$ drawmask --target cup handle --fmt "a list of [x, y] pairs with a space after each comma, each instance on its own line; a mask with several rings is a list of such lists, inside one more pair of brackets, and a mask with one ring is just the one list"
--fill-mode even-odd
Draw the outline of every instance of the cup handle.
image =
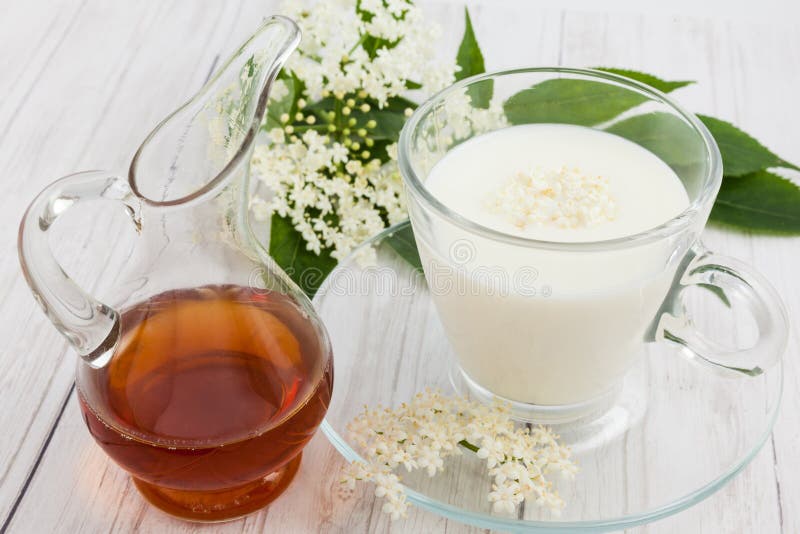
[[49, 319], [71, 344], [82, 358], [92, 365], [99, 365], [98, 361], [116, 342], [119, 331], [119, 316], [117, 311], [93, 298], [70, 279], [55, 259], [48, 241], [48, 232], [58, 217], [69, 209], [87, 200], [107, 199], [121, 202], [139, 231], [140, 227], [137, 205], [126, 181], [116, 177], [105, 171], [86, 171], [67, 176], [49, 185], [32, 202], [25, 213], [20, 225], [18, 237], [18, 252], [23, 274], [36, 299]]
[[779, 361], [787, 345], [788, 335], [788, 319], [786, 310], [777, 292], [765, 278], [750, 267], [736, 259], [714, 254], [698, 243], [689, 253], [694, 256], [688, 264], [675, 291], [671, 292], [671, 298], [680, 300], [680, 295], [687, 287], [700, 285], [721, 291], [732, 308], [741, 308], [749, 310], [756, 322], [758, 329], [758, 338], [753, 346], [742, 350], [731, 350], [711, 340], [694, 326], [691, 319], [682, 305], [669, 306], [673, 311], [664, 313], [661, 317], [656, 339], [664, 339], [681, 345], [688, 350], [689, 355], [719, 368], [750, 376], [757, 376]]

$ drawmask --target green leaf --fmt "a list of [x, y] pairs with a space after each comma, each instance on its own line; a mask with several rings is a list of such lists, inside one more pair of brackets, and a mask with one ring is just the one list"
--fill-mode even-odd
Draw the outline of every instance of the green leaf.
[[723, 169], [725, 176], [741, 176], [771, 167], [785, 167], [800, 170], [797, 166], [781, 159], [748, 134], [728, 122], [708, 116], [697, 115], [709, 130], [719, 146], [723, 161]]
[[456, 62], [461, 69], [455, 74], [457, 80], [463, 79], [478, 74], [485, 72], [485, 65], [483, 56], [478, 44], [474, 31], [468, 9], [465, 6], [465, 31], [457, 53]]
[[724, 180], [711, 213], [711, 219], [718, 222], [735, 226], [743, 229], [769, 233], [790, 234], [800, 234], [800, 187], [788, 180], [767, 171], [758, 171], [741, 177]]
[[404, 113], [390, 110], [385, 108], [383, 109], [373, 109], [366, 113], [361, 114], [364, 118], [361, 122], [362, 124], [369, 120], [374, 119], [376, 122], [376, 127], [369, 130], [369, 136], [375, 140], [388, 140], [395, 143], [399, 138], [399, 135], [406, 120]]
[[305, 111], [310, 111], [319, 112], [324, 111], [326, 112], [334, 110], [335, 106], [335, 98], [331, 96], [320, 99], [314, 102], [307, 103]]
[[289, 276], [312, 299], [324, 280], [337, 264], [336, 260], [331, 257], [328, 251], [323, 250], [320, 255], [306, 249], [306, 244], [300, 233], [294, 227], [289, 219], [273, 214], [271, 221], [269, 249], [270, 255]]
[[731, 308], [731, 304], [730, 301], [722, 288], [712, 284], [698, 283], [697, 286], [709, 291], [717, 297], [726, 307]]
[[504, 103], [504, 109], [507, 119], [513, 124], [542, 123], [562, 123], [591, 126], [610, 120], [621, 113], [642, 103], [646, 100], [644, 96], [621, 87], [606, 83], [589, 80], [561, 78], [547, 80], [515, 94]]
[[399, 37], [397, 40], [391, 41], [387, 39], [377, 37], [370, 35], [364, 35], [361, 40], [361, 46], [372, 61], [377, 57], [378, 50], [383, 49], [391, 50], [397, 46], [401, 40]]
[[403, 227], [384, 239], [386, 243], [415, 269], [422, 272], [422, 263], [418, 251], [411, 224], [407, 224]]
[[[485, 73], [484, 58], [476, 38], [468, 10], [465, 6], [465, 31], [457, 53], [456, 62], [461, 69], [455, 74], [456, 81], [478, 74]], [[468, 88], [467, 92], [471, 98], [472, 104], [479, 108], [488, 108], [493, 94], [493, 80], [486, 80], [477, 83]]]
[[669, 165], [675, 169], [701, 163], [705, 160], [705, 155], [702, 145], [698, 142], [698, 135], [689, 124], [672, 114], [663, 112], [654, 112], [646, 114], [637, 115], [610, 125], [606, 130], [636, 143], [652, 152]]
[[687, 80], [681, 81], [667, 81], [650, 74], [627, 69], [600, 67], [595, 68], [598, 70], [626, 77], [638, 81], [665, 93], [668, 93], [676, 89], [695, 83], [696, 82]]
[[289, 92], [284, 97], [278, 100], [272, 100], [268, 101], [266, 113], [266, 122], [263, 128], [268, 131], [274, 128], [279, 128], [283, 126], [280, 121], [280, 116], [285, 113], [291, 115], [293, 111], [293, 107], [295, 103], [296, 90], [293, 76], [281, 76], [277, 79], [284, 81]]
[[418, 104], [410, 100], [399, 96], [395, 96], [388, 99], [385, 106], [381, 109], [403, 113], [404, 113], [406, 109], [416, 109]]
[[371, 107], [370, 111], [365, 113], [358, 111], [357, 116], [360, 125], [364, 124], [371, 119], [376, 120], [376, 128], [369, 130], [371, 138], [376, 141], [387, 141], [392, 143], [398, 141], [400, 132], [406, 121], [405, 109], [416, 109], [417, 103], [402, 97], [396, 96], [388, 99], [384, 108], [378, 108], [377, 103]]

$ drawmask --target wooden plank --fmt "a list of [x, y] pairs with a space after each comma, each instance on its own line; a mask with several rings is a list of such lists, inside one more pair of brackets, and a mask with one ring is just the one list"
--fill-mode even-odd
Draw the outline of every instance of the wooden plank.
[[[73, 6], [73, 14], [66, 4], [52, 12], [60, 22], [43, 24], [48, 33], [33, 41], [37, 46], [24, 60], [23, 67], [16, 72], [18, 83], [12, 87], [2, 109], [4, 131], [0, 151], [0, 167], [7, 178], [0, 186], [2, 207], [0, 221], [9, 231], [9, 240], [3, 239], [3, 253], [0, 260], [2, 270], [3, 316], [11, 318], [0, 325], [0, 334], [7, 343], [7, 348], [0, 356], [6, 410], [0, 413], [0, 422], [6, 430], [0, 443], [0, 456], [3, 460], [0, 488], [0, 514], [6, 516], [26, 478], [71, 386], [74, 369], [73, 356], [65, 351], [65, 344], [35, 304], [19, 272], [15, 242], [11, 237], [28, 202], [39, 189], [80, 162], [79, 156], [92, 140], [91, 120], [69, 120], [69, 117], [92, 119], [99, 113], [98, 103], [110, 98], [114, 88], [98, 84], [94, 98], [75, 98], [65, 102], [47, 85], [55, 79], [63, 83], [75, 83], [84, 74], [85, 62], [67, 68], [71, 43], [79, 35], [85, 11], [79, 6]], [[87, 232], [80, 232], [80, 240], [62, 234], [61, 251], [73, 249], [70, 267], [75, 268], [76, 251], [81, 252], [87, 241]], [[44, 23], [38, 16], [47, 13], [44, 5], [32, 4], [31, 20], [19, 17], [20, 31], [35, 30], [37, 22]], [[98, 79], [105, 80], [124, 65], [107, 63], [94, 72]], [[113, 28], [124, 40], [125, 28]], [[87, 51], [86, 58], [92, 59], [91, 51]]]
[[[0, 50], [0, 66], [8, 75], [0, 79], [0, 146], [0, 221], [8, 230], [0, 242], [0, 313], [0, 337], [7, 342], [0, 356], [0, 383], [6, 408], [0, 414], [0, 518], [9, 512], [35, 463], [70, 389], [75, 359], [32, 301], [19, 275], [12, 233], [24, 207], [36, 191], [57, 176], [86, 166], [124, 168], [136, 144], [155, 122], [201, 84], [219, 52], [236, 44], [275, 3], [144, 4], [63, 2], [53, 7], [42, 2], [18, 3], [0, 21], [0, 35], [26, 35]], [[800, 56], [800, 43], [791, 22], [774, 24], [741, 19], [730, 22], [689, 17], [641, 16], [638, 5], [619, 13], [563, 12], [520, 3], [470, 2], [474, 24], [492, 69], [527, 64], [613, 65], [649, 70], [665, 77], [697, 79], [699, 84], [681, 91], [679, 99], [691, 108], [738, 122], [787, 159], [800, 162], [796, 124], [800, 123], [800, 108], [790, 105], [800, 81]], [[73, 394], [10, 525], [12, 532], [47, 531], [123, 531], [195, 532], [196, 526], [170, 519], [143, 502], [124, 473], [106, 458], [86, 432]], [[796, 454], [800, 404], [800, 378], [796, 337], [786, 356], [787, 375], [783, 409], [771, 443], [741, 475], [715, 496], [686, 512], [635, 531], [648, 532], [723, 531], [800, 532], [800, 511], [792, 503], [800, 502], [800, 460]], [[340, 490], [337, 477], [343, 461], [320, 434], [309, 445], [298, 478], [285, 495], [264, 512], [218, 527], [220, 531], [355, 532], [472, 532], [477, 531], [426, 512], [413, 511], [408, 519], [391, 525], [380, 513], [380, 505], [364, 485], [351, 494]], [[126, 249], [106, 251], [107, 236], [126, 235], [126, 222], [104, 210], [101, 217], [76, 217], [58, 246], [71, 273], [102, 296], [111, 294], [116, 262], [124, 261]], [[798, 239], [753, 237], [710, 228], [703, 239], [716, 250], [754, 264], [780, 289], [794, 318], [800, 315], [800, 294], [797, 290]], [[460, 39], [462, 10], [460, 3], [426, 2], [429, 14], [441, 21], [460, 21], [445, 28], [443, 53], [452, 54]], [[99, 220], [90, 236], [78, 224]]]
[[[729, 506], [753, 507], [761, 517], [768, 514], [779, 520], [782, 532], [796, 532], [800, 530], [800, 510], [796, 505], [800, 500], [800, 461], [797, 450], [800, 421], [796, 416], [800, 411], [800, 351], [797, 320], [800, 315], [800, 295], [797, 274], [800, 263], [800, 238], [785, 238], [737, 234], [714, 229], [708, 242], [720, 251], [737, 256], [754, 266], [776, 286], [788, 309], [792, 331], [784, 362], [786, 366], [783, 405], [771, 440], [762, 456], [767, 458], [761, 465], [774, 473], [774, 487], [781, 500], [770, 502], [763, 498], [759, 486], [743, 489], [732, 497]], [[787, 159], [796, 162], [800, 161], [800, 147], [797, 125], [800, 120], [800, 108], [788, 104], [800, 81], [800, 41], [795, 28], [761, 23], [754, 24], [737, 21], [719, 25], [719, 35], [727, 41], [724, 47], [730, 55], [730, 85], [719, 84], [719, 92], [730, 92], [731, 102], [719, 114], [736, 122]], [[800, 182], [800, 173], [792, 173], [791, 178]]]

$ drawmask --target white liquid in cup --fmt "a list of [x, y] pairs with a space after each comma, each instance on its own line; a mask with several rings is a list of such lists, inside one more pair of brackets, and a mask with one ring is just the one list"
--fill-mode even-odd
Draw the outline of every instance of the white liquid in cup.
[[[497, 395], [516, 401], [544, 405], [563, 405], [591, 400], [609, 390], [628, 370], [641, 349], [643, 340], [672, 282], [678, 262], [676, 245], [669, 238], [634, 247], [577, 252], [516, 245], [479, 236], [433, 215], [423, 230], [412, 216], [425, 273], [440, 316], [462, 369], [478, 384]], [[515, 126], [478, 136], [454, 148], [432, 168], [425, 185], [442, 204], [469, 220], [504, 233], [538, 240], [561, 242], [594, 242], [632, 235], [655, 227], [679, 215], [689, 206], [689, 198], [679, 178], [662, 160], [638, 145], [614, 135], [586, 127], [552, 124]], [[617, 208], [616, 219], [585, 228], [559, 228], [552, 225], [517, 227], [503, 214], [488, 209], [486, 199], [519, 172], [529, 172], [536, 167], [545, 168], [576, 167], [586, 174], [606, 176]]]

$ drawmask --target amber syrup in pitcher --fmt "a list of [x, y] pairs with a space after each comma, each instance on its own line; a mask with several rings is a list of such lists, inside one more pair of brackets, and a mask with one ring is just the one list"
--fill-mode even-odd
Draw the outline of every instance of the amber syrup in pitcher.
[[332, 392], [332, 365], [326, 342], [322, 342], [315, 327], [291, 299], [278, 293], [235, 286], [206, 286], [198, 289], [167, 291], [122, 312], [120, 339], [109, 362], [99, 369], [86, 368], [80, 398], [84, 418], [95, 440], [118, 464], [131, 473], [142, 494], [159, 508], [179, 517], [212, 522], [237, 517], [263, 507], [285, 489], [299, 466], [300, 452], [324, 417]]

